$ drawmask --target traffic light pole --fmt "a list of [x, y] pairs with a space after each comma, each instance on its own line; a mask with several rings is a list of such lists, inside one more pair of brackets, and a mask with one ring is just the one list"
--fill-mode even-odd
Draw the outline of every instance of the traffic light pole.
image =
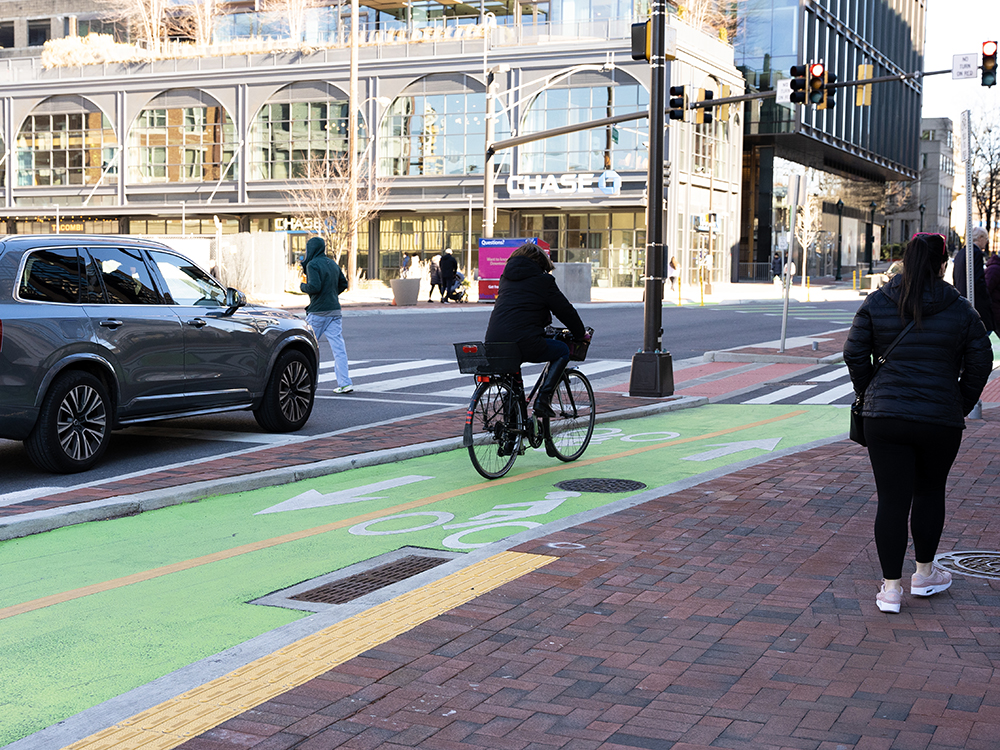
[[662, 347], [662, 314], [663, 280], [665, 262], [664, 227], [664, 190], [663, 177], [666, 94], [666, 21], [667, 12], [665, 0], [653, 0], [650, 16], [651, 28], [650, 59], [651, 77], [649, 115], [649, 133], [650, 139], [647, 186], [647, 240], [645, 252], [645, 289], [643, 349], [633, 356], [629, 392], [631, 396], [663, 397], [673, 394], [673, 377], [671, 356]]

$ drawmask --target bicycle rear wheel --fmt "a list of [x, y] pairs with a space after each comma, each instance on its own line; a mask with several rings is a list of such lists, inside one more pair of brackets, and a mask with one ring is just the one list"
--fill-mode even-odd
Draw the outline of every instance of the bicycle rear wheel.
[[596, 417], [595, 401], [593, 391], [588, 379], [579, 370], [566, 370], [551, 399], [551, 406], [557, 417], [544, 419], [545, 445], [548, 454], [566, 462], [575, 460], [581, 456], [589, 444], [593, 433]]
[[523, 433], [521, 411], [518, 407], [517, 398], [510, 386], [501, 382], [480, 383], [470, 405], [470, 416], [472, 427], [472, 443], [468, 449], [473, 466], [484, 477], [490, 479], [503, 477], [512, 467], [521, 447]]

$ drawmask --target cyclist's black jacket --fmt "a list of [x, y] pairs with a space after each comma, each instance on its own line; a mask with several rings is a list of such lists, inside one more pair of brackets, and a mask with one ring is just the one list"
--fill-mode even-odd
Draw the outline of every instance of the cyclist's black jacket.
[[558, 288], [555, 279], [529, 258], [519, 256], [510, 258], [507, 262], [500, 280], [496, 302], [490, 318], [485, 338], [486, 342], [517, 342], [524, 361], [544, 362], [548, 360], [544, 332], [545, 326], [552, 324], [552, 313], [567, 327], [575, 338], [583, 339], [586, 333], [582, 320], [572, 305]]
[[906, 324], [900, 318], [898, 305], [902, 286], [902, 274], [898, 274], [885, 285], [868, 296], [857, 311], [844, 348], [844, 358], [856, 392], [865, 394], [863, 414], [867, 417], [884, 417], [964, 428], [964, 418], [975, 405], [989, 377], [993, 356], [987, 333], [979, 316], [970, 303], [959, 295], [955, 288], [938, 278], [924, 288], [922, 299], [922, 324], [909, 330], [892, 351], [873, 379], [873, 357], [881, 356]]

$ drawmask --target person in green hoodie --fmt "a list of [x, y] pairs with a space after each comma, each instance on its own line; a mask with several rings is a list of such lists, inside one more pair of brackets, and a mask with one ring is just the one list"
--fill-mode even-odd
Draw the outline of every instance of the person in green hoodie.
[[354, 390], [349, 374], [346, 347], [342, 332], [342, 312], [338, 295], [348, 289], [348, 282], [339, 265], [326, 254], [325, 241], [318, 236], [308, 240], [303, 265], [307, 280], [300, 284], [300, 289], [309, 295], [311, 301], [306, 308], [306, 320], [318, 340], [325, 335], [333, 351], [337, 384], [334, 393], [349, 393]]

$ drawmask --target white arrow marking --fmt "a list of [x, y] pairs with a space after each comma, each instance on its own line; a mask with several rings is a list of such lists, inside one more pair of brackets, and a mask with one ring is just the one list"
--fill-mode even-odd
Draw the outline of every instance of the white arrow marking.
[[745, 441], [728, 443], [712, 444], [720, 447], [714, 450], [696, 454], [682, 458], [682, 460], [697, 461], [708, 461], [728, 455], [752, 449], [757, 449], [769, 451], [773, 451], [782, 438], [780, 438]]
[[412, 483], [435, 478], [429, 476], [409, 475], [393, 479], [374, 483], [345, 490], [324, 494], [316, 490], [311, 490], [264, 510], [257, 512], [256, 515], [303, 509], [331, 506], [385, 498], [370, 494], [391, 489]]

